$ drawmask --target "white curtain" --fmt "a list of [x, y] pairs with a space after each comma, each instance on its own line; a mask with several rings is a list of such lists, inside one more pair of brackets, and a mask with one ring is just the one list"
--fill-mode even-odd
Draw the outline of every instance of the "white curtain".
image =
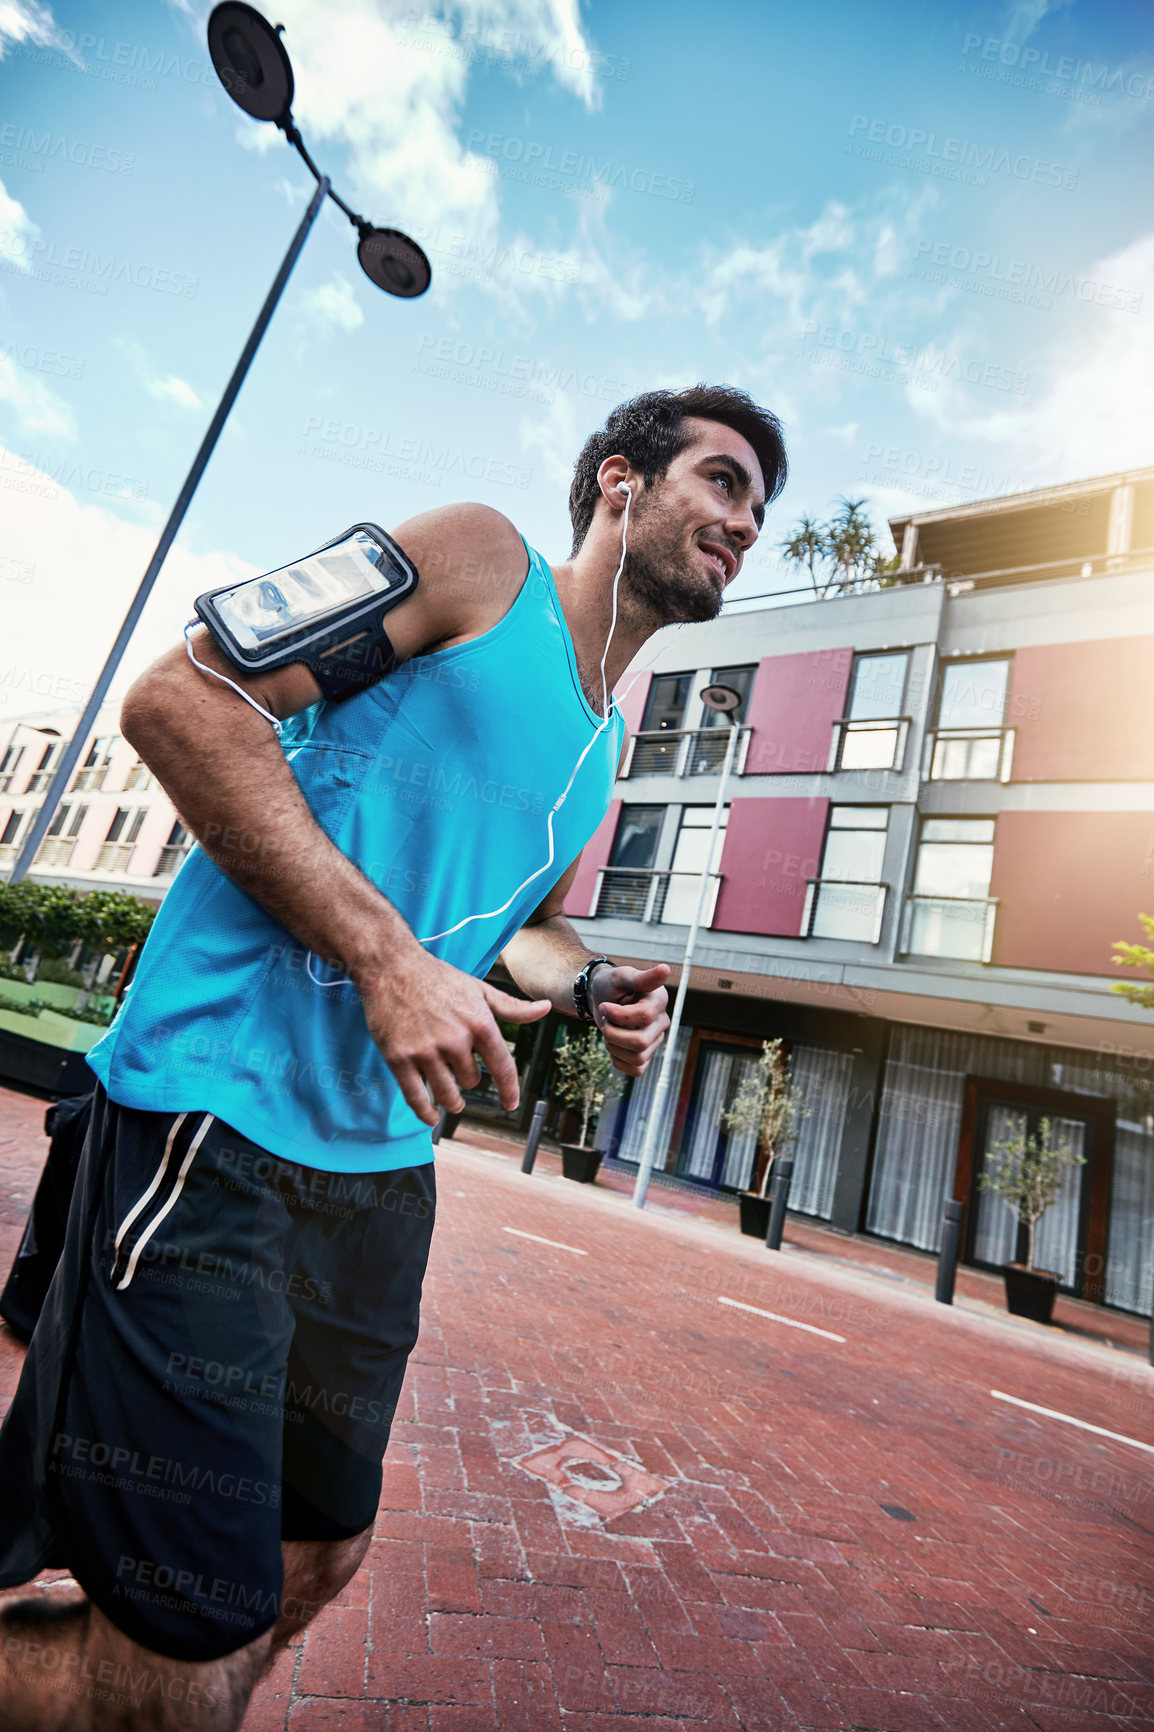
[[[661, 1052], [633, 1087], [626, 1111], [624, 1133], [616, 1157], [621, 1160], [639, 1163], [661, 1066]], [[654, 1170], [664, 1170], [673, 1123], [692, 1031], [683, 1025], [678, 1032], [668, 1091], [664, 1102], [656, 1144]]]
[[[1019, 1219], [1017, 1210], [1008, 1202], [989, 1191], [979, 1188], [974, 1243], [974, 1255], [977, 1260], [999, 1266], [1016, 1259]], [[990, 1107], [987, 1119], [987, 1146], [991, 1152], [997, 1143], [1007, 1142], [1024, 1133], [1028, 1122], [1026, 1112], [996, 1104]], [[1001, 1162], [987, 1158], [983, 1171], [995, 1171], [1001, 1166]]]
[[[1034, 1263], [1036, 1267], [1057, 1272], [1065, 1285], [1073, 1285], [1077, 1278], [1078, 1231], [1085, 1166], [1072, 1165], [1063, 1169], [1061, 1191], [1038, 1225], [1035, 1236]], [[1065, 1143], [1074, 1155], [1085, 1156], [1085, 1123], [1054, 1116], [1051, 1120], [1052, 1145]]]
[[[1139, 1119], [1119, 1119], [1116, 1130], [1107, 1263], [1105, 1273], [1105, 1297], [1108, 1303], [1149, 1315], [1154, 1304], [1154, 1122], [1148, 1114]], [[1088, 1268], [1087, 1274], [1093, 1278], [1095, 1271]]]
[[849, 1052], [795, 1045], [790, 1056], [791, 1076], [798, 1089], [805, 1112], [798, 1125], [794, 1151], [795, 1165], [789, 1200], [789, 1208], [828, 1220], [832, 1211], [843, 1129], [854, 1059]]
[[725, 1135], [720, 1121], [722, 1113], [732, 1100], [733, 1090], [734, 1053], [707, 1047], [696, 1086], [696, 1109], [689, 1137], [684, 1146], [678, 1171], [684, 1176], [712, 1181], [720, 1139]]
[[[720, 1182], [724, 1186], [744, 1191], [748, 1188], [753, 1174], [757, 1148], [757, 1137], [755, 1132], [730, 1133]], [[750, 1056], [735, 1053], [732, 1080], [731, 1102], [746, 1079], [757, 1067], [758, 1059], [756, 1055]]]
[[939, 1250], [944, 1199], [953, 1191], [966, 1074], [974, 1074], [1027, 1083], [1049, 1083], [1046, 1066], [1054, 1049], [930, 1029], [895, 1026], [884, 1074], [875, 1158], [866, 1223], [868, 1231], [930, 1250]]

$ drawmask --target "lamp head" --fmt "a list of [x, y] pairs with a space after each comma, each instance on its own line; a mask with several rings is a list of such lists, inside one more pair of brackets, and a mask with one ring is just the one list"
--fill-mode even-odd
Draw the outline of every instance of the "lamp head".
[[431, 281], [431, 266], [423, 250], [409, 237], [395, 229], [366, 227], [362, 229], [358, 249], [358, 259], [364, 272], [379, 289], [402, 298], [415, 298], [426, 291]]
[[207, 35], [211, 61], [226, 92], [250, 117], [280, 125], [289, 121], [294, 89], [292, 66], [279, 34], [283, 26], [274, 27], [256, 9], [240, 0], [226, 0], [215, 7], [208, 18]]
[[699, 695], [706, 708], [712, 711], [729, 714], [737, 710], [741, 703], [741, 696], [736, 690], [723, 684], [714, 683], [703, 687]]

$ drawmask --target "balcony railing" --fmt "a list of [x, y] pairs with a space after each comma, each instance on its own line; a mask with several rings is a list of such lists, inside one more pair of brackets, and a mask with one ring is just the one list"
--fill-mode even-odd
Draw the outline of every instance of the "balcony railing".
[[41, 845], [36, 856], [36, 865], [43, 867], [61, 867], [69, 864], [76, 844], [76, 837], [48, 837]]
[[145, 763], [138, 761], [130, 769], [124, 782], [124, 790], [145, 789], [151, 785], [152, 778], [150, 771]]
[[[685, 871], [662, 871], [626, 868], [604, 868], [598, 874], [591, 917], [627, 919], [651, 923], [691, 924], [701, 880], [701, 874]], [[702, 926], [711, 926], [721, 879], [721, 873], [710, 874], [702, 916]]]
[[985, 728], [939, 730], [926, 736], [923, 777], [932, 780], [997, 780], [1005, 784], [1010, 780], [1015, 737], [1015, 729]]
[[887, 769], [899, 772], [903, 768], [911, 718], [902, 716], [882, 719], [858, 720], [843, 718], [834, 723], [828, 766], [828, 773], [841, 771]]
[[885, 883], [808, 879], [801, 931], [801, 937], [822, 937], [875, 944], [879, 941], [889, 888]]
[[[625, 777], [652, 775], [681, 777], [719, 772], [722, 767], [727, 749], [728, 726], [696, 730], [653, 730], [636, 733], [631, 737], [621, 775]], [[740, 729], [735, 754], [734, 768], [737, 775], [742, 773], [749, 745], [750, 729]]]
[[13, 865], [22, 845], [19, 841], [0, 844], [0, 868]]
[[0, 773], [0, 794], [8, 791], [16, 777], [17, 771], [15, 767], [4, 772]]
[[70, 790], [74, 792], [91, 790], [100, 788], [107, 766], [102, 764], [82, 767], [75, 774]]
[[159, 877], [174, 875], [190, 851], [193, 839], [189, 838], [187, 842], [166, 846], [161, 852], [153, 875]]
[[102, 845], [94, 865], [94, 870], [123, 872], [127, 870], [129, 860], [136, 846], [135, 840], [126, 842], [106, 842]]
[[973, 961], [987, 963], [991, 958], [998, 898], [950, 898], [914, 894], [907, 897], [901, 947], [904, 954]]
[[27, 786], [26, 792], [31, 793], [41, 792], [46, 788], [54, 772], [54, 766], [49, 766], [33, 773]]

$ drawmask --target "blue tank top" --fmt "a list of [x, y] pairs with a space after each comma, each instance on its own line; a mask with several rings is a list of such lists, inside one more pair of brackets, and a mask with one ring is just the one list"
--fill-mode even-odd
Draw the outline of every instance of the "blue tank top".
[[[582, 692], [574, 649], [548, 564], [530, 548], [528, 575], [504, 619], [478, 639], [412, 659], [374, 687], [340, 704], [320, 703], [285, 724], [281, 743], [314, 817], [333, 842], [392, 902], [418, 938], [444, 933], [468, 915], [497, 910], [548, 857], [547, 817], [600, 722]], [[197, 847], [186, 860], [161, 906], [120, 1011], [88, 1059], [112, 1101], [148, 1111], [209, 1111], [279, 1157], [337, 1173], [387, 1170], [433, 1159], [430, 1132], [408, 1105], [371, 1037], [354, 987], [314, 985], [305, 949]], [[516, 894], [504, 913], [474, 921], [425, 948], [479, 979], [583, 848], [608, 809], [624, 727], [615, 707], [555, 818], [553, 864]], [[340, 977], [315, 958], [311, 969], [323, 979]]]

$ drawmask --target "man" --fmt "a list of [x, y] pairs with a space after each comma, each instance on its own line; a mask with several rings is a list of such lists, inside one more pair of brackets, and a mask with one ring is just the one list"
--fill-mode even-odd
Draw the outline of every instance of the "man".
[[[431, 1127], [488, 1065], [505, 1108], [517, 1105], [517, 1076], [497, 1023], [587, 1009], [623, 1075], [641, 1076], [668, 1028], [664, 965], [640, 970], [592, 957], [560, 911], [584, 845], [606, 810], [619, 761], [624, 724], [604, 699], [651, 634], [669, 622], [713, 619], [786, 474], [779, 424], [741, 392], [707, 387], [647, 394], [618, 408], [580, 454], [571, 493], [573, 555], [552, 571], [498, 512], [470, 505], [417, 516], [395, 531], [421, 582], [387, 620], [399, 667], [353, 699], [326, 704], [304, 666], [242, 677], [203, 633], [156, 664], [127, 694], [122, 725], [201, 843], [164, 901], [122, 1012], [91, 1060], [101, 1082], [64, 1250], [0, 1445], [10, 1515], [0, 1520], [0, 1582], [11, 1587], [48, 1568], [68, 1568], [81, 1588], [8, 1599], [1, 1621], [4, 1728], [235, 1728], [269, 1658], [352, 1578], [370, 1542], [388, 1433], [416, 1326], [434, 1208]], [[499, 955], [527, 1001], [484, 982]]]

